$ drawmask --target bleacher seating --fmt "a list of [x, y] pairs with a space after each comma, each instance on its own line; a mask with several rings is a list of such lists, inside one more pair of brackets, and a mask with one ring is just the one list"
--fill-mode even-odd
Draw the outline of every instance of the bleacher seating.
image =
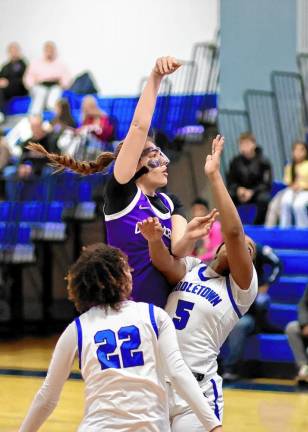
[[[156, 111], [153, 118], [152, 127], [162, 130], [171, 140], [175, 137], [178, 129], [184, 126], [197, 124], [197, 114], [199, 110], [217, 108], [217, 94], [200, 94], [188, 95], [182, 94], [180, 95], [162, 95], [158, 97]], [[120, 140], [124, 138], [128, 130], [138, 99], [138, 97], [97, 97], [99, 106], [116, 122], [116, 140]], [[30, 97], [13, 97], [6, 107], [6, 115], [26, 114], [30, 103]], [[65, 91], [63, 95], [69, 102], [73, 116], [77, 124], [80, 124], [80, 114], [82, 99], [83, 97], [75, 94], [69, 91]], [[44, 119], [49, 120], [52, 113], [44, 112]], [[159, 108], [164, 106], [164, 112]]]
[[[304, 229], [290, 229], [268, 228], [256, 226], [246, 226], [244, 231], [256, 241], [271, 246], [282, 261], [283, 265], [282, 274], [276, 282], [270, 287], [269, 291], [272, 301], [269, 312], [269, 321], [283, 331], [288, 322], [297, 319], [297, 304], [308, 282], [308, 230]], [[285, 334], [259, 334], [249, 338], [245, 351], [245, 360], [259, 360], [263, 362], [277, 362], [290, 363], [294, 362], [294, 358], [286, 338]]]

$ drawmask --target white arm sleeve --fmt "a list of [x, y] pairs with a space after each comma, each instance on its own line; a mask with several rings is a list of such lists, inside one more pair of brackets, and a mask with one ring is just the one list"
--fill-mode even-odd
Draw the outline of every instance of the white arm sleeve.
[[215, 415], [207, 400], [204, 396], [194, 376], [185, 363], [179, 349], [176, 332], [172, 321], [165, 311], [155, 307], [155, 314], [157, 318], [159, 333], [158, 342], [162, 360], [166, 369], [167, 374], [176, 390], [181, 397], [188, 402], [191, 408], [204, 426], [206, 430], [211, 431], [222, 424]]
[[34, 398], [27, 414], [18, 432], [36, 432], [39, 428], [52, 412], [56, 406], [63, 386], [69, 375], [77, 348], [75, 324], [73, 321], [65, 330], [60, 337], [57, 343], [49, 366], [47, 375], [41, 387]]

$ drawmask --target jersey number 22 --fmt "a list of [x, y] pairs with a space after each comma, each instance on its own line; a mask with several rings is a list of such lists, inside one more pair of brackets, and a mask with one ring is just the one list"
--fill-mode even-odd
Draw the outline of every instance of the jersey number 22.
[[[141, 342], [139, 329], [133, 325], [129, 326], [121, 327], [117, 333], [117, 339], [116, 337], [116, 333], [110, 329], [99, 331], [95, 334], [94, 339], [95, 343], [100, 344], [97, 350], [97, 357], [102, 369], [116, 368], [116, 369], [132, 367], [144, 365], [143, 355], [142, 351], [133, 351], [140, 347]], [[113, 354], [117, 347], [120, 343], [120, 354]]]

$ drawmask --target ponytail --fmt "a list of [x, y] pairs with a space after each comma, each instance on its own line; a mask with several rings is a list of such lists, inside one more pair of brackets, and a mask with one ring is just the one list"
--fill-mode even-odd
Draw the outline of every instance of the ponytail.
[[40, 153], [46, 157], [50, 160], [51, 164], [56, 170], [56, 172], [62, 171], [67, 168], [68, 169], [82, 175], [87, 175], [96, 173], [101, 172], [113, 162], [117, 157], [121, 148], [121, 144], [119, 145], [114, 153], [110, 152], [103, 152], [97, 157], [95, 161], [78, 161], [71, 157], [67, 155], [61, 155], [54, 153], [49, 153], [42, 145], [34, 143], [30, 143], [26, 148], [31, 151], [35, 152]]

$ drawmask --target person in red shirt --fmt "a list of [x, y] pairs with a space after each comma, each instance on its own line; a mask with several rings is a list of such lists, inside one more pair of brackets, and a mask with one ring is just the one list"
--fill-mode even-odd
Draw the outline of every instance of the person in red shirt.
[[101, 110], [98, 105], [95, 97], [88, 95], [90, 96], [85, 96], [82, 102], [82, 122], [81, 129], [88, 132], [92, 134], [102, 142], [110, 141], [113, 136], [114, 129], [113, 125], [109, 119], [108, 115]]

